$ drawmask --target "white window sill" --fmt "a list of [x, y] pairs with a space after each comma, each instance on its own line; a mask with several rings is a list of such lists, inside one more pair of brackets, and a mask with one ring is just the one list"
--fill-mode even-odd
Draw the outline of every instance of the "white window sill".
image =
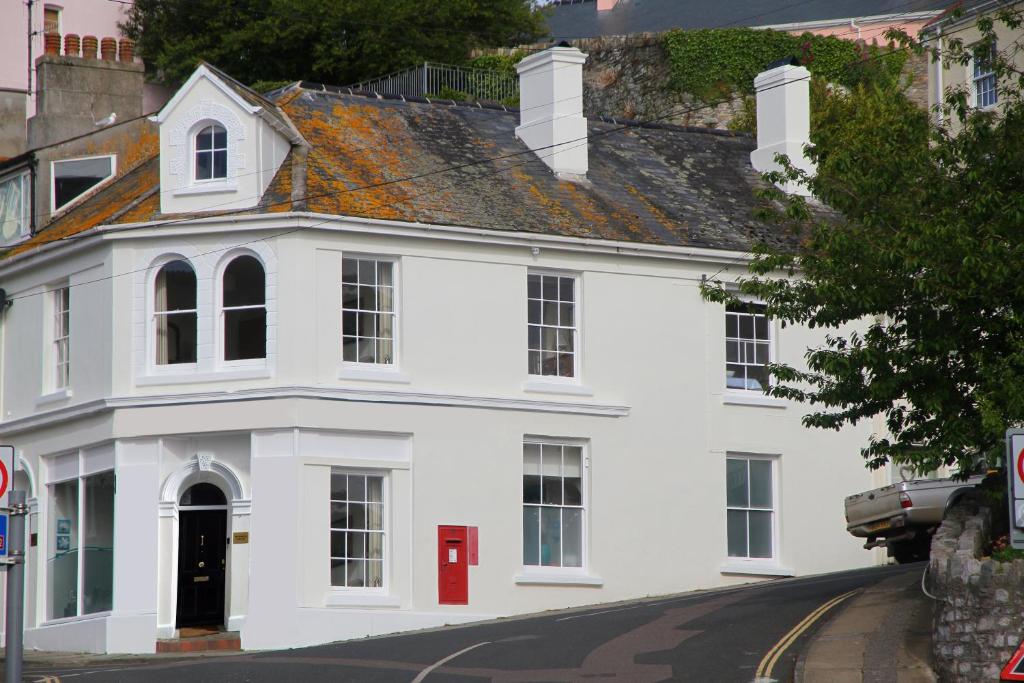
[[345, 365], [338, 370], [337, 378], [343, 380], [354, 380], [380, 382], [403, 384], [409, 384], [411, 381], [408, 375], [393, 368], [383, 367], [365, 367]]
[[525, 571], [515, 576], [514, 580], [517, 585], [564, 585], [591, 586], [600, 587], [604, 585], [603, 579], [597, 576], [577, 571], [568, 572], [560, 572], [556, 570], [541, 572]]
[[786, 400], [775, 397], [767, 396], [762, 393], [753, 391], [746, 392], [736, 391], [726, 391], [722, 396], [722, 401], [723, 405], [739, 405], [764, 407], [781, 409], [785, 409], [789, 404]]
[[173, 191], [173, 196], [182, 196], [199, 195], [237, 192], [238, 188], [235, 183], [221, 182], [215, 183], [207, 183], [190, 186]]
[[152, 386], [176, 384], [204, 383], [222, 381], [233, 381], [261, 379], [268, 379], [272, 377], [271, 371], [266, 368], [255, 368], [251, 369], [227, 369], [216, 372], [164, 374], [155, 374], [136, 377], [135, 386]]
[[325, 603], [327, 607], [401, 607], [401, 600], [398, 596], [379, 593], [366, 593], [334, 591], [327, 595]]
[[581, 384], [574, 383], [553, 381], [539, 378], [528, 380], [522, 384], [522, 389], [526, 392], [570, 395], [583, 396], [594, 396], [593, 390], [589, 387]]
[[41, 396], [36, 399], [35, 404], [37, 407], [51, 404], [66, 400], [72, 397], [73, 393], [70, 388], [64, 388]]
[[758, 576], [778, 576], [791, 577], [796, 575], [793, 569], [769, 562], [744, 561], [735, 559], [731, 559], [720, 566], [720, 573], [725, 574], [738, 574]]

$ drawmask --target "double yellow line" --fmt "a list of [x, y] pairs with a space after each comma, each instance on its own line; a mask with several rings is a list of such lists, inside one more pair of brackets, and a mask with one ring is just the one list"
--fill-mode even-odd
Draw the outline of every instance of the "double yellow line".
[[784, 636], [765, 654], [758, 667], [756, 673], [756, 679], [765, 679], [770, 678], [773, 669], [781, 655], [816, 621], [832, 608], [856, 593], [858, 590], [853, 590], [830, 600], [817, 608], [808, 615]]

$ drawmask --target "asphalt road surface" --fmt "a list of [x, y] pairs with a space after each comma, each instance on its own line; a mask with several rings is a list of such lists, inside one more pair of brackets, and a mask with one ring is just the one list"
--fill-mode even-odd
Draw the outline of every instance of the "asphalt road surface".
[[104, 662], [68, 670], [26, 665], [26, 681], [54, 683], [101, 683], [105, 682], [274, 683], [297, 682], [436, 683], [549, 683], [576, 681], [651, 683], [662, 681], [692, 681], [704, 683], [752, 683], [765, 671], [765, 663], [775, 657], [769, 680], [791, 682], [794, 662], [802, 645], [824, 619], [808, 623], [806, 618], [837, 597], [903, 571], [921, 572], [923, 564], [883, 567], [644, 600], [436, 630], [290, 650], [177, 660], [142, 658], [128, 662]]

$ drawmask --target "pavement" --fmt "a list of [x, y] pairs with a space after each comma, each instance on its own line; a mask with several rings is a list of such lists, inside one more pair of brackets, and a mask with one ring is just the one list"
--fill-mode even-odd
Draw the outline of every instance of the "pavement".
[[933, 601], [921, 591], [921, 575], [927, 563], [915, 564], [919, 571], [897, 574], [865, 588], [835, 610], [834, 614], [812, 637], [798, 657], [794, 669], [793, 683], [932, 683], [938, 680], [933, 671], [931, 645]]

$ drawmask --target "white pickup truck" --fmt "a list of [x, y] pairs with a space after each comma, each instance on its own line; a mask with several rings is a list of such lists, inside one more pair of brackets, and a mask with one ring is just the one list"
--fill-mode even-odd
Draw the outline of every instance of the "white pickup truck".
[[899, 564], [928, 558], [931, 536], [947, 511], [964, 493], [983, 481], [984, 475], [975, 475], [966, 480], [936, 479], [919, 479], [904, 481], [850, 496], [845, 499], [847, 530], [854, 536], [868, 539], [864, 547], [868, 549], [878, 546], [887, 547], [890, 554]]

